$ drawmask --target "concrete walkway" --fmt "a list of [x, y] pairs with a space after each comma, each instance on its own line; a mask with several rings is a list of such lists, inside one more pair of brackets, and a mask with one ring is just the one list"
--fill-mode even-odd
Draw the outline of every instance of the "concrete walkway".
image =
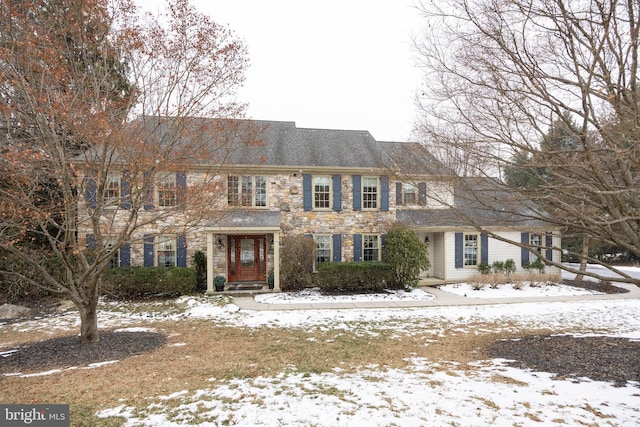
[[629, 293], [613, 294], [568, 296], [540, 297], [503, 298], [469, 298], [442, 291], [434, 287], [421, 287], [421, 289], [435, 296], [435, 299], [424, 301], [395, 301], [335, 302], [323, 303], [317, 302], [289, 304], [269, 304], [256, 302], [253, 296], [234, 297], [234, 303], [242, 309], [249, 310], [313, 310], [332, 309], [397, 308], [480, 305], [528, 303], [533, 302], [560, 302], [606, 300], [629, 299], [640, 299], [640, 287], [627, 284], [617, 284], [615, 285], [629, 290]]

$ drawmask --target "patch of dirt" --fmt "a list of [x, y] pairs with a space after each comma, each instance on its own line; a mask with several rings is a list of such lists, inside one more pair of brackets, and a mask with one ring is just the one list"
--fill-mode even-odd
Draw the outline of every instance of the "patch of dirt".
[[640, 387], [640, 342], [623, 338], [601, 337], [545, 336], [529, 336], [505, 340], [498, 340], [489, 345], [488, 352], [490, 357], [514, 360], [509, 364], [515, 367], [537, 371], [555, 373], [559, 379], [570, 378], [578, 380], [583, 377], [598, 381], [613, 382], [615, 386], [624, 386], [630, 381], [638, 382]]
[[612, 285], [611, 283], [607, 282], [598, 281], [598, 282], [586, 280], [581, 281], [567, 280], [563, 280], [563, 284], [574, 287], [579, 288], [601, 292], [608, 294], [628, 293], [630, 291], [627, 289]]
[[78, 366], [86, 366], [90, 364], [122, 359], [152, 351], [164, 345], [166, 341], [165, 335], [152, 332], [119, 332], [101, 331], [100, 336], [100, 341], [96, 343], [81, 343], [79, 335], [53, 338], [48, 340], [28, 343], [14, 348], [4, 348], [0, 357], [0, 373], [30, 372], [38, 370], [61, 369]]

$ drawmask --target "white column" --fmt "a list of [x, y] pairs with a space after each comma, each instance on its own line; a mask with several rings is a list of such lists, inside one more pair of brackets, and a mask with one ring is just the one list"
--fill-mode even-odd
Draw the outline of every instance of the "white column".
[[274, 232], [273, 238], [274, 254], [274, 265], [273, 269], [274, 273], [274, 292], [281, 292], [280, 285], [280, 239], [279, 232]]
[[214, 293], [214, 237], [213, 232], [207, 232], [207, 290], [207, 294]]

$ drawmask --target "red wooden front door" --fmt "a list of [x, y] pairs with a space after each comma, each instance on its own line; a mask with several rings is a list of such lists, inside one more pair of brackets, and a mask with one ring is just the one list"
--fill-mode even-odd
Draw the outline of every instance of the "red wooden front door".
[[266, 281], [266, 235], [233, 235], [228, 237], [228, 264], [229, 268], [228, 277], [230, 282]]

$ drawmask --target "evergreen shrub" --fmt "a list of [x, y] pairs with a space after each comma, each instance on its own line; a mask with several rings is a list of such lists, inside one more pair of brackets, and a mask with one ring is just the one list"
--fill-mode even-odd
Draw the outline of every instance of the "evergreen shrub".
[[315, 243], [312, 238], [302, 235], [296, 235], [294, 236], [286, 236], [282, 239], [280, 275], [280, 287], [282, 291], [294, 291], [301, 290], [305, 288], [312, 287], [312, 277], [315, 254]]
[[103, 293], [117, 298], [130, 299], [136, 299], [154, 296], [171, 297], [192, 293], [196, 287], [196, 270], [184, 267], [168, 268], [127, 267], [129, 268], [112, 268], [105, 270], [103, 277]]
[[379, 262], [332, 262], [319, 265], [317, 273], [313, 277], [314, 285], [320, 288], [321, 292], [330, 294], [341, 293], [371, 293], [380, 292], [386, 289], [393, 288], [397, 288], [397, 284], [395, 280], [395, 272], [393, 266], [387, 263]]

